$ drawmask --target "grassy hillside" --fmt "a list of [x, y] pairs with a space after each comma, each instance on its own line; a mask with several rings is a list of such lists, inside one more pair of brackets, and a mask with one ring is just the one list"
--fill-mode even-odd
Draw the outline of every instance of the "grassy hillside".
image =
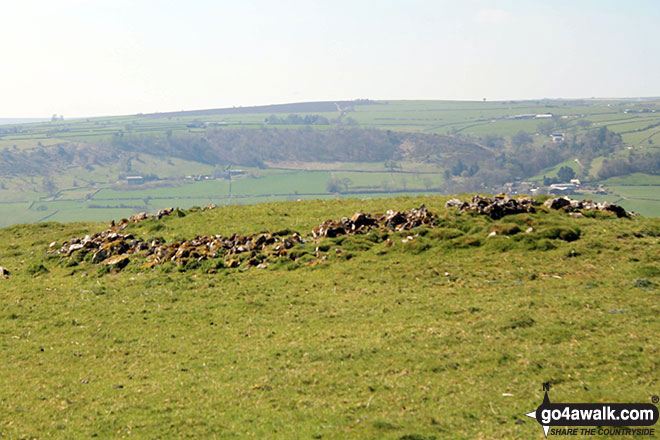
[[403, 197], [394, 199], [309, 201], [223, 207], [129, 225], [124, 231], [144, 240], [159, 237], [168, 242], [203, 235], [289, 230], [306, 235], [325, 219], [425, 205], [439, 217], [435, 225], [401, 233], [389, 231], [310, 242], [263, 269], [242, 265], [238, 268], [180, 267], [170, 263], [143, 270], [137, 256], [121, 272], [110, 272], [86, 259], [45, 257], [50, 245], [104, 230], [106, 223], [43, 223], [0, 228], [0, 265], [11, 271], [8, 279], [0, 279], [0, 327], [3, 373], [0, 377], [0, 436], [11, 438], [183, 438], [372, 438], [395, 439], [486, 438], [543, 438], [541, 427], [523, 415], [541, 404], [541, 382], [550, 382], [552, 401], [585, 402], [647, 402], [659, 390], [657, 325], [660, 264], [657, 251], [660, 219], [622, 218], [598, 213], [579, 218], [541, 208], [534, 214], [518, 214], [497, 220], [444, 208], [445, 197]]

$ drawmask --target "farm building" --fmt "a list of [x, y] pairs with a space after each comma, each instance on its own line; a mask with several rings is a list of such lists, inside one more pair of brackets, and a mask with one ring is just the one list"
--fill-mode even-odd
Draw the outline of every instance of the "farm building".
[[569, 183], [565, 184], [554, 184], [549, 186], [549, 194], [555, 195], [559, 195], [572, 194], [577, 188], [575, 184]]
[[553, 144], [554, 143], [560, 143], [564, 142], [565, 138], [565, 137], [564, 133], [553, 133], [551, 136]]
[[144, 182], [144, 177], [142, 176], [127, 176], [125, 179], [129, 185], [136, 185], [143, 184]]

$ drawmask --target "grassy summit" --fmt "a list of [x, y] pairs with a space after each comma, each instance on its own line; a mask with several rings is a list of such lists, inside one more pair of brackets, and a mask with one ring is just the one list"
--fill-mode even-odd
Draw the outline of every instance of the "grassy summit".
[[138, 257], [117, 273], [86, 260], [45, 256], [50, 244], [102, 231], [107, 225], [90, 223], [17, 225], [0, 230], [0, 265], [11, 271], [8, 279], [0, 279], [0, 327], [3, 373], [0, 377], [0, 435], [11, 438], [166, 437], [221, 438], [541, 438], [541, 427], [523, 415], [541, 404], [541, 382], [551, 382], [553, 402], [648, 402], [658, 391], [658, 304], [660, 219], [628, 218], [593, 211], [580, 218], [547, 209], [495, 219], [444, 207], [447, 196], [389, 199], [297, 202], [225, 207], [170, 216], [129, 225], [123, 232], [144, 240], [178, 241], [209, 234], [251, 234], [289, 230], [306, 236], [324, 220], [351, 216], [357, 211], [372, 213], [416, 208], [423, 204], [438, 217], [436, 224], [402, 232], [382, 231], [310, 241], [264, 268], [163, 264], [144, 270]]

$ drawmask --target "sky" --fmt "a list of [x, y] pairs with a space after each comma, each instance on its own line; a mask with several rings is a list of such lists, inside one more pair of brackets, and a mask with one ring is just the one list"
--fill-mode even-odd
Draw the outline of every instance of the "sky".
[[302, 0], [181, 0], [0, 0], [0, 118], [43, 117], [59, 114], [70, 117], [130, 114], [324, 100], [377, 99], [507, 100], [516, 99], [660, 96], [660, 39], [656, 33], [660, 15], [660, 2], [653, 0], [526, 0], [522, 1], [444, 0]]

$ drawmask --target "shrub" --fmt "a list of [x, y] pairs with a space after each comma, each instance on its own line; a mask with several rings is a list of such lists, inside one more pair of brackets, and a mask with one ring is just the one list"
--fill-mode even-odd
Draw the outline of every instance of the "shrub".
[[39, 263], [32, 263], [26, 269], [27, 273], [33, 276], [36, 276], [43, 273], [48, 273], [49, 271], [43, 264]]
[[551, 239], [560, 239], [564, 241], [571, 242], [579, 239], [581, 231], [577, 228], [551, 227], [538, 232], [540, 237]]
[[343, 246], [346, 250], [361, 251], [368, 250], [373, 246], [373, 242], [366, 238], [360, 237], [353, 237], [343, 242]]
[[645, 265], [637, 269], [637, 272], [640, 276], [645, 277], [655, 277], [660, 276], [660, 269], [656, 266], [649, 265]]
[[429, 235], [430, 239], [447, 240], [453, 239], [465, 235], [461, 230], [453, 228], [442, 228], [438, 229], [432, 231]]

